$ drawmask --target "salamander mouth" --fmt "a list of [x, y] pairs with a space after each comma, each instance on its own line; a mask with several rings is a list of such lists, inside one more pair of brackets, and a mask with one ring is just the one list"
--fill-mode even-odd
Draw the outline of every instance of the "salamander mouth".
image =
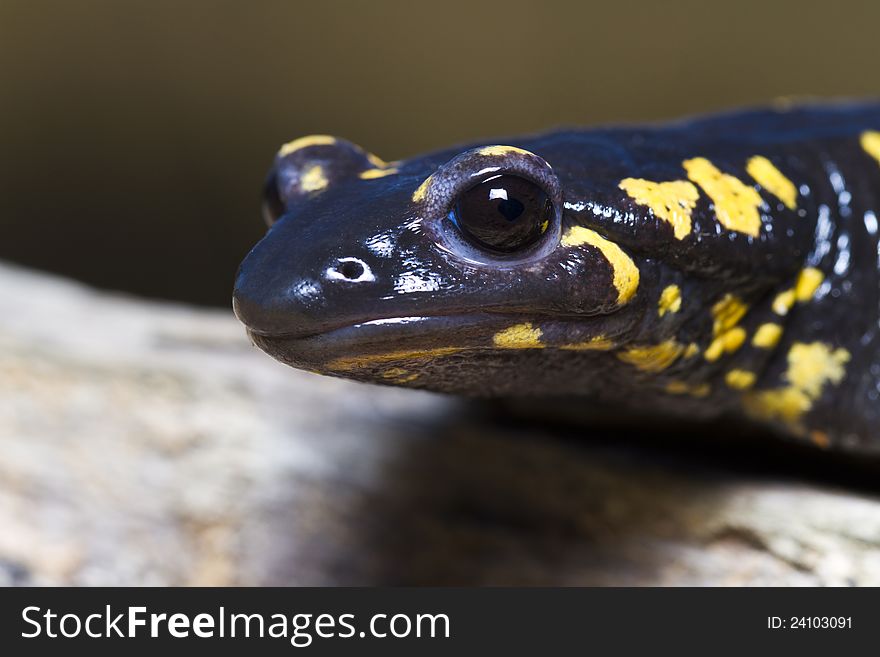
[[[424, 316], [399, 316], [369, 319], [308, 335], [269, 334], [248, 330], [253, 344], [282, 363], [307, 371], [365, 381], [449, 391], [466, 390], [468, 381], [476, 385], [480, 393], [511, 389], [524, 372], [535, 371], [539, 362], [567, 363], [605, 357], [605, 353], [630, 340], [631, 324], [623, 315], [572, 316], [515, 312], [466, 312]], [[556, 375], [560, 366], [542, 368], [551, 379]], [[530, 367], [517, 368], [524, 358], [530, 361]]]
[[351, 377], [356, 373], [379, 372], [403, 362], [415, 367], [428, 362], [459, 360], [466, 356], [502, 351], [509, 352], [540, 349], [566, 341], [566, 337], [575, 333], [582, 334], [585, 326], [583, 318], [484, 312], [428, 316], [402, 316], [368, 320], [307, 336], [268, 335], [248, 330], [254, 344], [277, 360], [297, 368]]
[[533, 321], [523, 316], [483, 313], [427, 316], [406, 316], [372, 319], [308, 335], [286, 334], [265, 334], [248, 329], [248, 333], [254, 344], [278, 360], [297, 367], [322, 371], [346, 370], [349, 363], [413, 358], [420, 357], [449, 355], [471, 349], [493, 347], [493, 336], [506, 327]]
[[[624, 327], [607, 325], [608, 317], [567, 317], [485, 312], [438, 316], [403, 316], [368, 320], [305, 337], [248, 333], [256, 346], [280, 362], [311, 372], [368, 382], [479, 396], [523, 394], [536, 388], [551, 394], [565, 394], [567, 383], [584, 371], [595, 371], [597, 367], [585, 367], [587, 361], [597, 364], [609, 361], [608, 354], [626, 339]], [[604, 376], [580, 384], [585, 389], [600, 385], [607, 380]]]

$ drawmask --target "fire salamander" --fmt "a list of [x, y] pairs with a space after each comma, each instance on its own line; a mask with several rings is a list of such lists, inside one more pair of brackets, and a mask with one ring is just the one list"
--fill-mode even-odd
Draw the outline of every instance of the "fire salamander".
[[880, 454], [880, 251], [880, 103], [841, 103], [736, 112], [655, 126], [565, 131], [479, 143], [389, 163], [343, 139], [318, 134], [286, 143], [277, 154], [267, 182], [264, 212], [271, 229], [243, 261], [234, 288], [234, 309], [257, 347], [293, 367], [362, 381], [478, 396], [572, 396], [648, 414], [694, 418], [744, 417], [820, 446]]

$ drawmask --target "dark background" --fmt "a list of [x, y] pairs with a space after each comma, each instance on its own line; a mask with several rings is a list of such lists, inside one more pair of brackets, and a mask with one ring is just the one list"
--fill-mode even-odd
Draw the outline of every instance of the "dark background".
[[198, 303], [227, 305], [236, 264], [263, 232], [258, 206], [263, 175], [278, 145], [296, 136], [324, 132], [347, 137], [388, 160], [475, 138], [546, 129], [557, 125], [650, 120], [762, 102], [784, 95], [880, 95], [880, 2], [692, 2], [562, 2], [511, 0], [502, 3], [382, 1], [362, 2], [143, 2], [110, 0], [45, 2], [2, 0], [0, 7], [0, 258], [71, 275], [99, 286]]

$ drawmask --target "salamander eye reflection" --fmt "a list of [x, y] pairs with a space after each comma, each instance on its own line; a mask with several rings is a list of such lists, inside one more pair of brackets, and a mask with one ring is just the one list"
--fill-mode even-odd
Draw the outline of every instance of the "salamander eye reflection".
[[465, 237], [482, 249], [507, 254], [519, 251], [536, 243], [547, 231], [553, 215], [553, 205], [548, 195], [540, 186], [529, 180], [515, 175], [502, 174], [491, 177], [461, 193], [450, 212], [450, 218]]

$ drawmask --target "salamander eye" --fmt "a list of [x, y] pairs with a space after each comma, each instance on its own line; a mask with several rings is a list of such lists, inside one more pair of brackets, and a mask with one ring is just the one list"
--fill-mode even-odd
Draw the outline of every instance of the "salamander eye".
[[553, 205], [548, 195], [538, 184], [521, 177], [507, 174], [494, 176], [468, 189], [461, 193], [450, 214], [451, 219], [465, 236], [481, 248], [503, 253], [510, 253], [521, 250], [536, 243], [548, 229], [553, 215]]

